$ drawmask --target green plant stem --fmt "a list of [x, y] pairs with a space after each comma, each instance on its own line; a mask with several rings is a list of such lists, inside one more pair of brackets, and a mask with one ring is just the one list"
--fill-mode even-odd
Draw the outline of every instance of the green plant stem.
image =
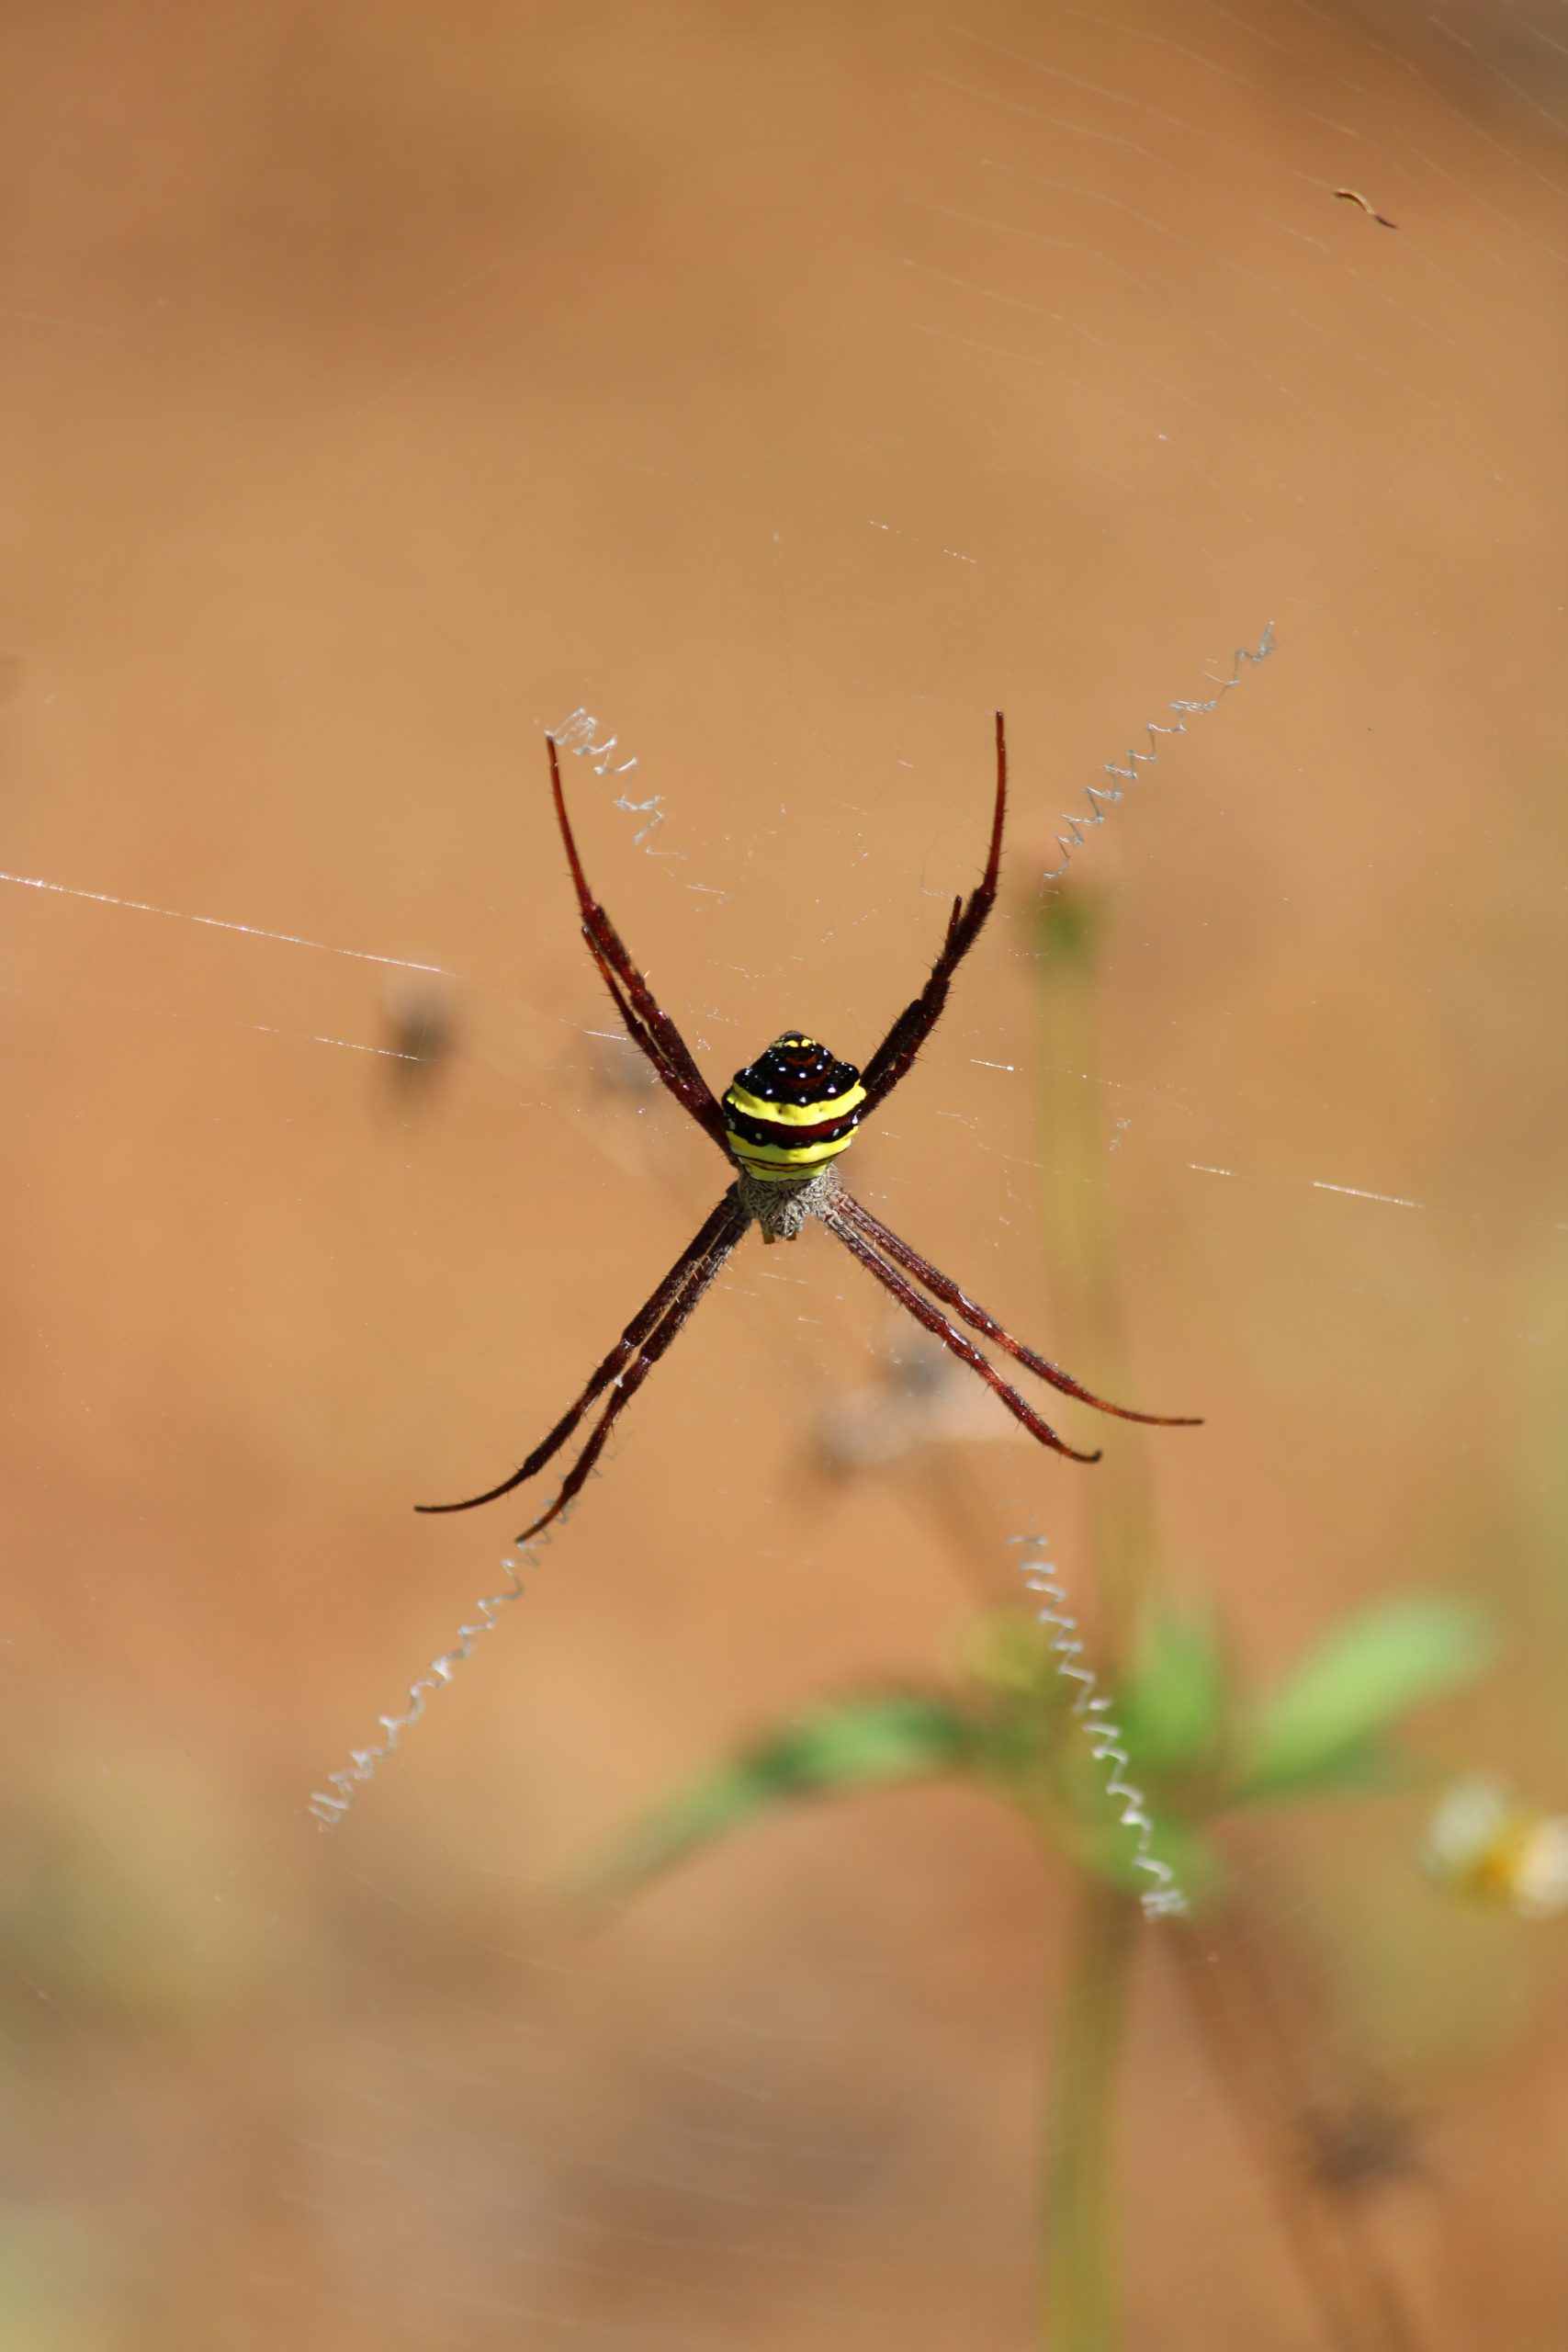
[[[1099, 1079], [1097, 916], [1086, 904], [1075, 913], [1060, 907], [1043, 933], [1047, 949], [1042, 1000], [1043, 1124], [1042, 1190], [1060, 1357], [1100, 1393], [1128, 1402], [1125, 1335]], [[1111, 1671], [1126, 1657], [1155, 1570], [1154, 1519], [1147, 1464], [1141, 1436], [1131, 1424], [1115, 1423], [1115, 1459], [1090, 1473], [1085, 1500], [1098, 1590], [1101, 1596], [1103, 1659]]]
[[1117, 2084], [1138, 1917], [1134, 1902], [1096, 1881], [1081, 1881], [1069, 1973], [1050, 2052], [1042, 2206], [1042, 2231], [1045, 2287], [1043, 2343], [1051, 2352], [1111, 2352], [1117, 2341], [1115, 2130]]

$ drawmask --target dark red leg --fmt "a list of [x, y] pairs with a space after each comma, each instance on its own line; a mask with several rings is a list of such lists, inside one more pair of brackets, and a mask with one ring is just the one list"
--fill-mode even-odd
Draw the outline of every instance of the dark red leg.
[[[543, 1468], [571, 1435], [592, 1402], [613, 1383], [623, 1376], [624, 1369], [663, 1319], [681, 1307], [685, 1293], [695, 1284], [698, 1295], [744, 1229], [745, 1217], [733, 1187], [722, 1198], [703, 1227], [600, 1364], [578, 1398], [513, 1474], [486, 1492], [456, 1503], [414, 1507], [423, 1513], [434, 1514], [470, 1510], [502, 1498]], [[682, 1321], [693, 1299], [682, 1311]]]
[[1102, 1412], [1135, 1422], [1156, 1426], [1180, 1427], [1201, 1426], [1201, 1417], [1156, 1416], [1116, 1406], [1090, 1392], [1058, 1367], [1015, 1339], [963, 1292], [960, 1287], [878, 1220], [863, 1204], [840, 1188], [834, 1205], [874, 1246], [919, 1281], [973, 1329], [977, 1330], [1055, 1388]]
[[594, 1466], [618, 1419], [660, 1359], [666, 1352], [724, 1265], [750, 1219], [734, 1193], [726, 1197], [729, 1219], [705, 1259], [694, 1267], [682, 1290], [615, 1384], [615, 1393], [567, 1476], [554, 1502], [514, 1540], [525, 1544], [556, 1520], [574, 1500]]
[[1090, 1463], [1100, 1459], [1099, 1452], [1084, 1453], [1066, 1445], [1018, 1392], [1009, 1385], [975, 1344], [945, 1319], [939, 1310], [878, 1254], [859, 1229], [832, 1204], [820, 1212], [821, 1221], [919, 1323], [985, 1380], [1017, 1420], [1044, 1445], [1078, 1462]]
[[673, 1023], [659, 1004], [608, 915], [591, 892], [567, 813], [555, 739], [547, 737], [554, 804], [578, 899], [585, 938], [627, 1030], [668, 1089], [728, 1156], [723, 1113]]
[[903, 1011], [862, 1072], [868, 1097], [861, 1116], [868, 1117], [907, 1074], [942, 1013], [953, 974], [983, 928], [996, 899], [1007, 797], [1007, 762], [1003, 714], [996, 713], [997, 776], [992, 831], [987, 865], [981, 881], [966, 900], [955, 898], [942, 946], [925, 989]]

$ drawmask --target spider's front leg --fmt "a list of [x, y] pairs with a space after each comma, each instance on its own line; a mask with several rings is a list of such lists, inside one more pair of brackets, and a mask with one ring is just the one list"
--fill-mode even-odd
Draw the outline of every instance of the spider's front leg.
[[987, 862], [982, 877], [966, 900], [955, 898], [941, 950], [925, 987], [899, 1015], [864, 1067], [865, 1116], [877, 1108], [908, 1073], [943, 1011], [953, 977], [989, 917], [997, 897], [1007, 799], [1007, 757], [1003, 713], [996, 713], [996, 782], [992, 828]]
[[663, 1083], [720, 1149], [727, 1149], [724, 1120], [718, 1105], [673, 1021], [661, 1008], [606, 910], [592, 893], [567, 811], [555, 737], [547, 736], [554, 806], [579, 904], [583, 936], [626, 1030]]

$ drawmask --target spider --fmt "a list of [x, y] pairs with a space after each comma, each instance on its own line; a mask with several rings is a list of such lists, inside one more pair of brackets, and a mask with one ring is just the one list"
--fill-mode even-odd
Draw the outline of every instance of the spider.
[[554, 806], [578, 899], [584, 940], [627, 1032], [670, 1091], [726, 1157], [736, 1178], [684, 1251], [595, 1370], [581, 1393], [513, 1474], [482, 1493], [455, 1503], [415, 1506], [429, 1513], [472, 1510], [504, 1497], [547, 1466], [606, 1390], [611, 1394], [554, 1500], [515, 1540], [525, 1543], [554, 1521], [579, 1495], [625, 1408], [676, 1338], [750, 1224], [759, 1226], [765, 1243], [795, 1239], [813, 1221], [824, 1227], [915, 1320], [987, 1384], [1016, 1419], [1042, 1444], [1077, 1462], [1100, 1459], [1068, 1446], [942, 1310], [942, 1306], [1055, 1390], [1110, 1415], [1159, 1426], [1198, 1426], [1193, 1417], [1155, 1416], [1108, 1403], [1010, 1334], [952, 1280], [891, 1231], [841, 1185], [835, 1164], [865, 1118], [880, 1108], [909, 1070], [942, 1013], [953, 975], [977, 937], [996, 902], [1007, 795], [1007, 760], [1003, 716], [996, 715], [996, 787], [988, 855], [981, 880], [967, 898], [954, 898], [942, 947], [926, 984], [896, 1020], [863, 1070], [837, 1058], [819, 1042], [795, 1029], [782, 1034], [716, 1098], [671, 1018], [659, 1004], [608, 914], [590, 890], [565, 805], [556, 739], [547, 738]]

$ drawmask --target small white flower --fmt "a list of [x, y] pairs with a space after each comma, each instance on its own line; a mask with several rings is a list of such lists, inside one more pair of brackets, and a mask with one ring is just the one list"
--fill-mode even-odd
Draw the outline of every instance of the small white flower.
[[1548, 1813], [1531, 1801], [1517, 1796], [1503, 1780], [1472, 1773], [1454, 1782], [1438, 1803], [1420, 1849], [1420, 1864], [1436, 1882], [1473, 1901], [1536, 1920], [1568, 1912], [1568, 1815]]

